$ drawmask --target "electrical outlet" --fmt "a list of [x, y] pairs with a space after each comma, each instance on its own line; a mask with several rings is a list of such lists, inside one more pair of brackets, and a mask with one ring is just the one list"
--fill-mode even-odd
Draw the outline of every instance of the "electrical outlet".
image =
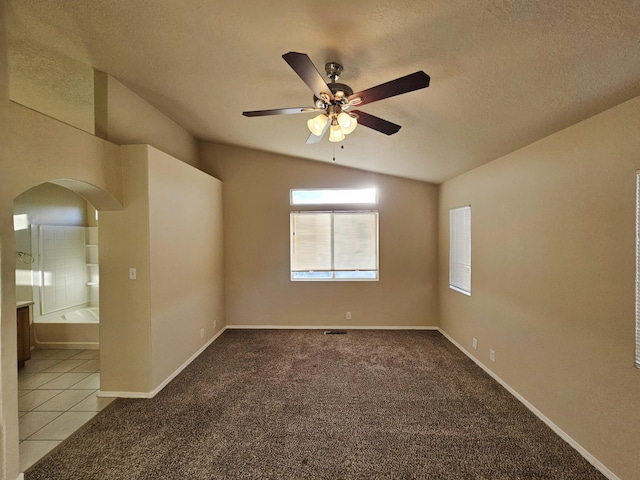
[[477, 338], [473, 338], [472, 345], [473, 349], [476, 350], [477, 350], [478, 346], [478, 342]]
[[493, 362], [497, 361], [495, 359], [495, 351], [492, 349], [490, 349], [489, 352], [489, 356], [491, 361]]
[[203, 327], [200, 332], [201, 338], [204, 338], [204, 334], [205, 330]]
[[346, 313], [346, 318], [347, 320], [351, 320], [351, 313], [352, 312], [348, 311]]
[[215, 318], [213, 321], [213, 329], [217, 328], [216, 327], [216, 325], [217, 323]]

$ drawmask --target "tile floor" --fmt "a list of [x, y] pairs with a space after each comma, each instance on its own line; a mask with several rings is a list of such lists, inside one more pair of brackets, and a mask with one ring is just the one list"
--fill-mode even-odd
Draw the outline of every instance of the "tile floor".
[[114, 398], [100, 398], [96, 395], [100, 385], [99, 350], [63, 350], [43, 349], [32, 351], [31, 359], [18, 371], [19, 437], [20, 468], [23, 472], [43, 457], [110, 403]]

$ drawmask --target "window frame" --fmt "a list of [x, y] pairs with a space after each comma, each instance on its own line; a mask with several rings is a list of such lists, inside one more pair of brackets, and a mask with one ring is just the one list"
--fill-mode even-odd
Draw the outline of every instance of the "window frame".
[[[364, 188], [292, 188], [289, 192], [289, 204], [297, 209], [289, 212], [289, 279], [294, 282], [376, 282], [380, 280], [380, 211], [368, 207], [378, 203], [378, 190], [374, 187]], [[369, 262], [375, 254], [375, 269], [336, 269], [336, 258], [340, 256], [339, 250], [336, 256], [336, 244], [340, 244], [335, 232], [335, 217], [346, 214], [357, 215], [373, 215], [375, 221], [373, 238], [367, 234], [368, 242], [376, 252], [369, 251]], [[315, 215], [330, 215], [329, 243], [330, 247], [329, 269], [304, 269], [293, 270], [297, 261], [304, 262], [301, 258], [295, 258], [295, 218], [299, 215]], [[325, 242], [324, 262], [328, 259]], [[301, 197], [297, 202], [295, 198], [298, 192], [302, 193]], [[362, 193], [364, 197], [359, 198], [355, 195]], [[312, 276], [303, 277], [304, 272]], [[306, 199], [304, 193], [311, 193]], [[321, 258], [318, 264], [324, 263]], [[348, 230], [343, 231], [348, 235]], [[361, 276], [357, 275], [362, 272]]]
[[[453, 290], [471, 297], [471, 204], [449, 209], [449, 231], [450, 235], [449, 242], [449, 287]], [[459, 233], [456, 228], [464, 228]]]
[[[290, 244], [290, 280], [296, 282], [321, 281], [319, 282], [363, 281], [367, 282], [374, 281], [379, 281], [380, 276], [379, 269], [379, 210], [351, 210], [302, 210], [290, 212], [290, 230], [289, 234]], [[334, 225], [335, 217], [343, 214], [360, 215], [372, 215], [375, 219], [375, 236], [372, 240], [375, 248], [375, 269], [336, 270], [335, 265], [335, 247], [336, 241]], [[324, 269], [294, 270], [295, 239], [294, 222], [295, 217], [299, 215], [327, 215], [331, 215], [330, 243], [331, 249], [331, 270]], [[374, 276], [347, 277], [339, 276], [345, 272], [372, 272]], [[306, 277], [296, 276], [296, 274], [310, 273], [323, 272], [331, 276], [322, 277], [318, 276], [314, 277]]]
[[640, 368], [640, 170], [636, 170], [636, 241], [635, 245], [636, 263], [635, 296], [635, 352], [634, 365], [636, 368]]
[[[290, 206], [310, 206], [345, 205], [374, 205], [378, 203], [378, 195], [377, 188], [373, 187], [368, 187], [364, 188], [299, 188], [290, 190]], [[320, 198], [296, 201], [296, 194], [312, 193], [324, 194], [327, 196], [323, 199]], [[368, 197], [370, 199], [360, 198], [362, 199], [349, 200], [344, 197], [350, 194], [355, 196], [358, 193]], [[331, 193], [341, 193], [345, 196], [341, 198], [330, 198]]]

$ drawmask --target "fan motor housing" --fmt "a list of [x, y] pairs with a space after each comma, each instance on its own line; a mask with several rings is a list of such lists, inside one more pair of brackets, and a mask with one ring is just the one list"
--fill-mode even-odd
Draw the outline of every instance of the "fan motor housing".
[[341, 74], [343, 70], [343, 66], [336, 62], [329, 62], [325, 64], [325, 71], [328, 77], [333, 81], [337, 80]]
[[328, 85], [331, 91], [336, 99], [341, 102], [344, 97], [346, 102], [346, 98], [353, 94], [353, 90], [348, 85], [340, 83], [334, 82]]

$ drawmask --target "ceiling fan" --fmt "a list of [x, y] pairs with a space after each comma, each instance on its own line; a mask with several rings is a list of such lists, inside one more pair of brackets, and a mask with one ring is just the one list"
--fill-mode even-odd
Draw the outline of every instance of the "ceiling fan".
[[252, 111], [246, 111], [242, 114], [248, 117], [319, 112], [317, 116], [309, 120], [307, 124], [311, 133], [306, 142], [308, 144], [318, 143], [329, 129], [329, 141], [340, 142], [360, 124], [389, 136], [398, 132], [401, 126], [359, 110], [351, 110], [351, 108], [428, 87], [430, 78], [425, 72], [419, 71], [356, 93], [348, 85], [336, 82], [344, 68], [339, 63], [330, 62], [325, 65], [325, 71], [331, 81], [328, 85], [305, 53], [291, 52], [282, 55], [284, 59], [313, 92], [314, 107], [302, 107]]

